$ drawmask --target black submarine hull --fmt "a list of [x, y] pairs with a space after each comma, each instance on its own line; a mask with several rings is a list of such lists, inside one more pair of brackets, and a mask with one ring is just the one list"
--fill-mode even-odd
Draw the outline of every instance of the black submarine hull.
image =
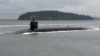
[[44, 32], [57, 31], [63, 31], [76, 30], [86, 30], [87, 28], [75, 27], [71, 27], [73, 28], [46, 28], [40, 29], [36, 29], [32, 32]]
[[67, 28], [42, 28], [36, 29], [32, 31], [29, 29], [20, 30], [15, 32], [15, 33], [19, 34], [27, 32], [46, 32], [59, 31], [66, 31], [79, 30], [87, 30], [89, 28], [79, 27], [69, 27]]

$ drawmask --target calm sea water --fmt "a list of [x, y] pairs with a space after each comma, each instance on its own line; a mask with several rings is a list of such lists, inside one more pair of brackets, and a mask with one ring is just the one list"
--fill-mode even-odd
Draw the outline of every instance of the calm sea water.
[[1, 20], [0, 23], [0, 56], [100, 56], [100, 32], [99, 28], [100, 24], [100, 21], [94, 20], [95, 21], [90, 20], [86, 21], [87, 20], [79, 21], [75, 20], [77, 21], [39, 21], [39, 28], [57, 27], [74, 27], [78, 26], [79, 27], [84, 27], [91, 28], [93, 29], [87, 30], [82, 30], [76, 31], [78, 30], [72, 31], [67, 31], [47, 32], [41, 33], [43, 32], [32, 33], [24, 34], [26, 33], [20, 34], [15, 34], [14, 32], [25, 29], [28, 29], [29, 27], [29, 21], [25, 21], [9, 20]]

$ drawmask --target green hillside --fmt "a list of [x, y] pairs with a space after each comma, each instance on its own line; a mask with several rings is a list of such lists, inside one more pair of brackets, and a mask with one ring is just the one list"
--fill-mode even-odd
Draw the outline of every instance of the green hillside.
[[93, 20], [93, 18], [89, 16], [81, 15], [76, 14], [72, 13], [68, 13], [57, 11], [38, 11], [36, 12], [28, 12], [19, 16], [18, 20], [30, 20], [31, 15], [32, 16], [35, 16], [36, 20]]

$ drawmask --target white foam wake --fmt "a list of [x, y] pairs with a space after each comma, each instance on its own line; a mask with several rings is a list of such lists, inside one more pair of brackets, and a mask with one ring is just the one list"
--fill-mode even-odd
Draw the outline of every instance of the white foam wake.
[[33, 32], [24, 32], [26, 33], [22, 33], [22, 35], [26, 35], [33, 34]]
[[0, 27], [20, 27], [23, 26], [21, 27], [26, 26], [30, 26], [28, 25], [0, 25]]
[[100, 30], [100, 28], [94, 28], [94, 30]]

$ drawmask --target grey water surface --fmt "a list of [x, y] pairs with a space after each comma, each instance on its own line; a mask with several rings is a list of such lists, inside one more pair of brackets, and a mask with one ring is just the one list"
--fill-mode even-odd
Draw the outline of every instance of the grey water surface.
[[[29, 21], [24, 21], [10, 20], [12, 21], [5, 20], [1, 20], [0, 23], [0, 56], [100, 56], [100, 30], [87, 30], [73, 31], [51, 32], [47, 32], [41, 33], [43, 32], [35, 33], [35, 32], [31, 34], [16, 34], [13, 32], [15, 32], [19, 30], [28, 29], [29, 27]], [[78, 20], [80, 21], [77, 20], [73, 21], [39, 21], [39, 28], [57, 27], [72, 27], [77, 26], [82, 27], [99, 28], [100, 24], [100, 21], [92, 20], [82, 20], [84, 21]]]

